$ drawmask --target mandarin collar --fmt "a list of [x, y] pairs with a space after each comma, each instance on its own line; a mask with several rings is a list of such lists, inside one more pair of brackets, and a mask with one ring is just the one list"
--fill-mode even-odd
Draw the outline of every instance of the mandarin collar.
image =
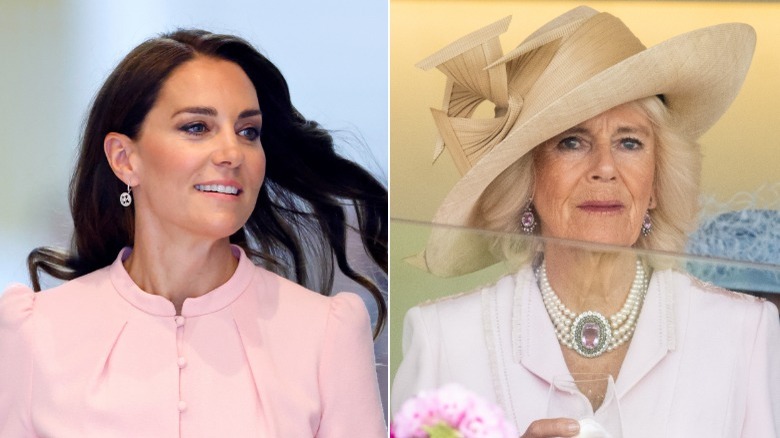
[[[187, 298], [183, 303], [181, 315], [187, 317], [201, 316], [219, 311], [234, 302], [248, 286], [255, 272], [254, 265], [241, 248], [235, 245], [231, 245], [232, 255], [238, 259], [238, 265], [232, 276], [223, 284], [199, 297]], [[176, 316], [175, 308], [172, 302], [164, 297], [143, 291], [130, 277], [123, 264], [132, 252], [132, 247], [124, 247], [119, 253], [116, 259], [108, 270], [112, 284], [120, 296], [133, 306], [146, 313], [157, 316]]]

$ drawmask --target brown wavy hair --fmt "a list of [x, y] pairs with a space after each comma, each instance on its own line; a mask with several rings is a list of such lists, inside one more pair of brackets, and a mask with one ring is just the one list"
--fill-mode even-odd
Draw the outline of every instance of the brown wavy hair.
[[278, 68], [246, 41], [236, 36], [215, 34], [201, 30], [180, 30], [145, 41], [130, 52], [111, 73], [93, 101], [82, 137], [78, 159], [69, 187], [69, 199], [74, 228], [71, 249], [66, 251], [49, 247], [35, 248], [28, 257], [28, 266], [34, 290], [40, 291], [40, 270], [61, 280], [70, 280], [112, 264], [121, 248], [134, 245], [134, 209], [121, 207], [116, 196], [127, 189], [111, 170], [103, 150], [104, 137], [111, 131], [136, 138], [165, 81], [176, 68], [200, 55], [230, 61], [240, 66], [254, 85], [264, 120], [261, 138], [267, 161], [267, 171], [256, 205], [244, 227], [230, 237], [231, 242], [242, 247], [254, 262], [325, 295], [331, 294], [335, 265], [347, 276], [367, 289], [376, 303], [378, 314], [375, 336], [383, 329], [387, 313], [386, 300], [376, 283], [350, 266], [346, 253], [347, 234], [351, 228], [348, 210], [352, 209], [364, 250], [383, 271], [387, 273], [387, 189], [365, 169], [336, 153], [332, 136], [317, 123], [302, 116], [292, 104], [287, 83]]

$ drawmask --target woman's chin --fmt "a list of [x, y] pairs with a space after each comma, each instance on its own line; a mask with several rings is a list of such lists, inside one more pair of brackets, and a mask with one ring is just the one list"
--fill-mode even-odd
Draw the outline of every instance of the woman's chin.
[[618, 246], [629, 247], [633, 246], [636, 241], [637, 240], [635, 236], [618, 236], [607, 234], [605, 235], [602, 231], [602, 233], [585, 236], [581, 240], [600, 244], [604, 244]]
[[605, 245], [626, 247], [630, 247], [634, 245], [638, 239], [639, 233], [635, 235], [629, 235], [625, 233], [615, 233], [615, 227], [598, 227], [600, 228], [578, 230], [576, 233], [568, 233], [558, 236], [550, 236], [569, 240], [573, 240], [581, 242], [586, 242], [601, 245]]

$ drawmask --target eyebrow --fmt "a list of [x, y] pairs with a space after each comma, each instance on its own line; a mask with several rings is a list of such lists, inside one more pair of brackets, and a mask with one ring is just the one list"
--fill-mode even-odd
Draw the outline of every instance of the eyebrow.
[[250, 110], [245, 110], [240, 113], [238, 117], [240, 119], [247, 118], [255, 116], [262, 116], [262, 112], [258, 109], [248, 109]]
[[569, 135], [570, 134], [578, 134], [589, 133], [589, 129], [588, 131], [585, 127], [576, 126], [562, 132], [559, 136]]
[[[618, 134], [631, 134], [638, 133], [647, 136], [651, 136], [651, 131], [643, 126], [636, 126], [631, 125], [631, 126], [619, 126], [616, 132]], [[563, 135], [578, 134], [590, 134], [590, 130], [580, 126], [575, 126], [561, 133], [559, 136]]]
[[209, 116], [216, 116], [217, 112], [215, 108], [211, 107], [187, 107], [177, 111], [173, 113], [172, 118], [179, 114], [186, 113], [197, 114]]
[[[172, 118], [179, 114], [185, 113], [205, 115], [206, 116], [217, 117], [217, 110], [212, 107], [187, 107], [174, 112]], [[253, 116], [262, 115], [262, 112], [258, 109], [249, 109], [241, 112], [238, 117], [240, 119], [248, 118]]]
[[617, 134], [627, 134], [638, 133], [646, 136], [650, 136], [651, 132], [650, 130], [643, 126], [624, 126], [617, 129]]

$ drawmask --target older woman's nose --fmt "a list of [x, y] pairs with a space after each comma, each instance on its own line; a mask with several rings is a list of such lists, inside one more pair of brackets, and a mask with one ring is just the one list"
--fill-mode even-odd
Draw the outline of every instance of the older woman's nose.
[[243, 163], [244, 155], [238, 140], [234, 135], [226, 135], [215, 138], [216, 144], [215, 150], [212, 154], [212, 160], [215, 165], [230, 167], [236, 167]]
[[605, 182], [615, 180], [617, 177], [617, 173], [614, 151], [609, 143], [604, 141], [598, 143], [596, 147], [592, 149], [592, 167], [590, 173], [590, 179], [597, 181], [603, 181]]

